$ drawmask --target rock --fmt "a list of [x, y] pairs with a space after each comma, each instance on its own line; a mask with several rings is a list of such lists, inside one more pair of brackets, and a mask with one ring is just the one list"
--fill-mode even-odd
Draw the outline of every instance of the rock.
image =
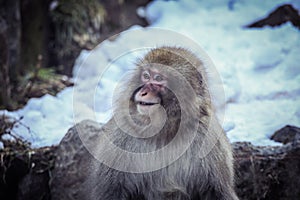
[[58, 200], [85, 199], [84, 197], [78, 196], [84, 188], [81, 187], [82, 183], [89, 175], [89, 170], [84, 163], [88, 162], [90, 158], [90, 154], [84, 146], [81, 141], [81, 139], [78, 134], [78, 130], [84, 130], [86, 134], [93, 134], [97, 132], [99, 125], [95, 122], [90, 121], [86, 120], [78, 124], [69, 130], [58, 146], [56, 152], [56, 160], [54, 169], [52, 172], [52, 177], [50, 181], [51, 194], [52, 200]]
[[300, 183], [300, 140], [283, 146], [268, 146], [266, 147], [254, 146], [249, 143], [234, 143], [233, 145], [235, 156], [236, 184], [236, 190], [240, 199], [254, 200], [255, 199], [274, 199], [293, 200], [300, 199], [300, 188], [298, 187]]
[[[78, 196], [80, 190], [85, 188], [76, 187], [85, 180], [89, 173], [90, 169], [81, 167], [83, 163], [89, 159], [89, 153], [82, 144], [81, 140], [78, 135], [78, 130], [81, 129], [92, 136], [99, 131], [100, 125], [91, 121], [84, 121], [71, 128], [58, 146], [59, 147], [44, 148], [33, 150], [26, 150], [12, 154], [8, 152], [0, 151], [3, 160], [0, 166], [0, 176], [6, 179], [0, 178], [0, 199], [18, 199], [27, 200], [31, 199], [56, 200], [73, 199]], [[232, 143], [235, 160], [236, 182], [236, 191], [240, 199], [255, 200], [259, 199], [270, 200], [278, 199], [285, 200], [296, 200], [300, 199], [300, 140], [280, 146], [255, 146], [250, 143], [242, 142]], [[55, 157], [55, 166], [53, 163]], [[78, 199], [85, 199], [80, 197]]]
[[50, 195], [50, 191], [48, 183], [49, 181], [49, 174], [47, 173], [34, 173], [30, 172], [20, 181], [17, 195], [17, 199], [20, 200], [49, 200], [51, 199]]
[[51, 175], [51, 169], [53, 169], [55, 157], [54, 153], [57, 147], [53, 146], [51, 147], [45, 147], [34, 150], [28, 151], [28, 158], [25, 163], [27, 164], [28, 172], [21, 180], [18, 185], [18, 191], [17, 200], [51, 200], [49, 182]]
[[281, 143], [285, 144], [296, 141], [300, 140], [300, 128], [293, 126], [288, 125], [275, 132], [271, 137], [271, 139], [277, 142], [281, 142]]
[[245, 26], [251, 28], [258, 27], [262, 27], [268, 25], [274, 27], [274, 26], [278, 26], [289, 21], [290, 22], [296, 27], [300, 29], [300, 16], [298, 12], [293, 6], [289, 4], [286, 4], [279, 7], [268, 15], [268, 16], [262, 19]]
[[56, 147], [47, 147], [36, 149], [31, 149], [29, 148], [21, 150], [17, 150], [20, 148], [9, 148], [0, 149], [0, 193], [0, 199], [7, 200], [50, 200], [49, 184], [48, 184], [50, 177], [50, 170], [52, 169], [54, 161], [54, 155], [53, 153]]

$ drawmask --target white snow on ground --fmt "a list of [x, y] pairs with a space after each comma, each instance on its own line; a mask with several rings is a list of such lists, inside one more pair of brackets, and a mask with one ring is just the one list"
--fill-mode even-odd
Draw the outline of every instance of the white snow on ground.
[[[268, 145], [277, 144], [268, 139], [272, 133], [287, 124], [300, 126], [300, 31], [288, 23], [275, 28], [267, 27], [259, 29], [247, 29], [243, 27], [264, 16], [278, 5], [289, 2], [282, 0], [269, 0], [265, 1], [257, 0], [228, 0], [198, 1], [182, 0], [180, 1], [157, 1], [153, 2], [145, 8], [140, 8], [138, 13], [145, 15], [154, 27], [166, 28], [183, 34], [193, 39], [206, 51], [213, 61], [223, 81], [227, 101], [224, 127], [231, 141], [249, 141], [257, 145]], [[23, 124], [13, 129], [15, 133], [32, 142], [34, 147], [57, 144], [70, 127], [74, 125], [73, 114], [79, 111], [81, 118], [76, 118], [76, 122], [86, 118], [94, 118], [103, 122], [109, 118], [111, 106], [110, 101], [113, 89], [118, 81], [132, 65], [135, 55], [141, 55], [140, 51], [132, 52], [127, 59], [118, 59], [110, 65], [108, 64], [123, 52], [140, 46], [144, 47], [147, 42], [146, 38], [136, 36], [131, 38], [121, 36], [115, 40], [102, 43], [96, 50], [97, 56], [90, 55], [88, 62], [84, 62], [89, 52], [83, 51], [79, 57], [74, 69], [75, 86], [62, 91], [56, 96], [46, 95], [38, 99], [34, 98], [30, 100], [24, 108], [14, 112], [0, 111], [16, 118], [24, 116], [21, 122], [30, 128], [30, 132]], [[99, 83], [99, 74], [109, 65], [108, 70]], [[294, 0], [292, 2], [295, 7], [300, 8], [300, 1]], [[168, 36], [161, 36], [163, 41]], [[137, 46], [131, 46], [132, 42]]]

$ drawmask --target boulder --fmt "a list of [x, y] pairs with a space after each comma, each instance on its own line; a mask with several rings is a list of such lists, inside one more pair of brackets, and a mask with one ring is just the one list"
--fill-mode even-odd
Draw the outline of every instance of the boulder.
[[85, 134], [92, 135], [98, 132], [99, 124], [91, 121], [84, 121], [71, 128], [62, 140], [55, 151], [56, 156], [56, 160], [54, 168], [52, 171], [52, 174], [50, 182], [51, 194], [52, 200], [62, 200], [81, 199], [85, 199], [79, 195], [84, 188], [81, 187], [81, 183], [87, 178], [89, 174], [89, 170], [84, 163], [88, 162], [91, 157], [90, 153], [87, 150], [82, 143], [78, 133], [79, 130], [85, 130]]
[[300, 128], [294, 126], [288, 125], [287, 125], [274, 133], [271, 137], [271, 139], [277, 142], [281, 142], [281, 143], [285, 144], [296, 141], [300, 140]]
[[255, 199], [268, 199], [293, 200], [300, 199], [300, 178], [299, 180], [300, 172], [300, 141], [295, 141], [297, 142], [287, 144], [282, 146], [255, 146], [249, 143], [241, 142], [243, 143], [234, 143], [233, 145], [235, 157], [236, 185], [236, 191], [240, 199], [254, 200]]
[[298, 10], [293, 7], [293, 6], [289, 4], [285, 4], [281, 6], [280, 6], [273, 11], [266, 17], [252, 23], [246, 26], [246, 27], [251, 28], [263, 27], [269, 25], [267, 26], [272, 26], [272, 27], [281, 25], [282, 24], [287, 22], [291, 22], [293, 25], [299, 29], [300, 29], [300, 16]]

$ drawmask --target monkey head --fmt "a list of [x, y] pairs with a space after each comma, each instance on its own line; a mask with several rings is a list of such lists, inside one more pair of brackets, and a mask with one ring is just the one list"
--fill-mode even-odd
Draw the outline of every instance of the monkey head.
[[194, 112], [197, 110], [206, 109], [204, 102], [209, 102], [210, 96], [209, 96], [206, 84], [206, 77], [203, 69], [202, 68], [203, 64], [195, 55], [181, 48], [167, 47], [163, 47], [152, 50], [136, 63], [137, 67], [136, 76], [131, 81], [139, 84], [134, 91], [131, 99], [134, 103], [139, 114], [148, 114], [154, 111], [157, 107], [161, 106], [164, 108], [168, 115], [176, 115], [179, 117], [182, 104], [188, 104], [188, 108], [194, 109], [189, 112]]
[[[136, 69], [132, 71], [133, 73], [119, 86], [124, 90], [116, 93], [120, 95], [114, 100], [118, 100], [114, 111], [114, 117], [126, 130], [130, 128], [127, 132], [131, 133], [133, 132], [141, 135], [138, 129], [142, 130], [147, 129], [152, 133], [156, 126], [159, 131], [162, 127], [166, 128], [170, 124], [182, 124], [182, 121], [186, 121], [192, 119], [198, 119], [200, 114], [206, 113], [205, 111], [209, 105], [207, 103], [209, 98], [206, 92], [205, 86], [204, 75], [197, 70], [202, 64], [196, 56], [179, 48], [169, 47], [162, 47], [151, 50], [143, 57], [136, 62]], [[176, 126], [171, 128], [177, 129]]]

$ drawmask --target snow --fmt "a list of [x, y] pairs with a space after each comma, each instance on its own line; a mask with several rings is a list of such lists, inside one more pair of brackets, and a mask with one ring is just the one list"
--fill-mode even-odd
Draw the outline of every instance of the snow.
[[23, 116], [22, 123], [14, 128], [13, 132], [30, 141], [34, 147], [50, 145], [58, 143], [70, 127], [84, 119], [91, 119], [101, 122], [107, 121], [111, 116], [113, 93], [121, 80], [129, 76], [136, 57], [143, 55], [148, 48], [163, 44], [186, 46], [195, 51], [199, 52], [194, 43], [200, 45], [213, 61], [217, 71], [209, 74], [213, 80], [221, 79], [225, 93], [225, 99], [215, 103], [221, 105], [222, 101], [226, 101], [225, 116], [223, 126], [231, 141], [248, 141], [258, 145], [279, 145], [269, 139], [270, 135], [280, 128], [288, 124], [300, 127], [300, 31], [288, 23], [274, 28], [270, 27], [248, 29], [244, 26], [267, 15], [267, 13], [283, 3], [292, 3], [296, 8], [300, 8], [299, 0], [286, 1], [282, 0], [271, 1], [251, 0], [227, 0], [199, 1], [182, 0], [180, 1], [153, 1], [147, 7], [138, 9], [136, 13], [146, 16], [152, 27], [156, 27], [164, 29], [145, 29], [138, 26], [134, 26], [113, 40], [106, 40], [91, 52], [83, 50], [77, 60], [73, 72], [75, 84], [74, 88], [66, 88], [55, 96], [47, 95], [40, 98], [31, 98], [25, 107], [14, 112], [0, 111], [5, 114], [17, 118]]

